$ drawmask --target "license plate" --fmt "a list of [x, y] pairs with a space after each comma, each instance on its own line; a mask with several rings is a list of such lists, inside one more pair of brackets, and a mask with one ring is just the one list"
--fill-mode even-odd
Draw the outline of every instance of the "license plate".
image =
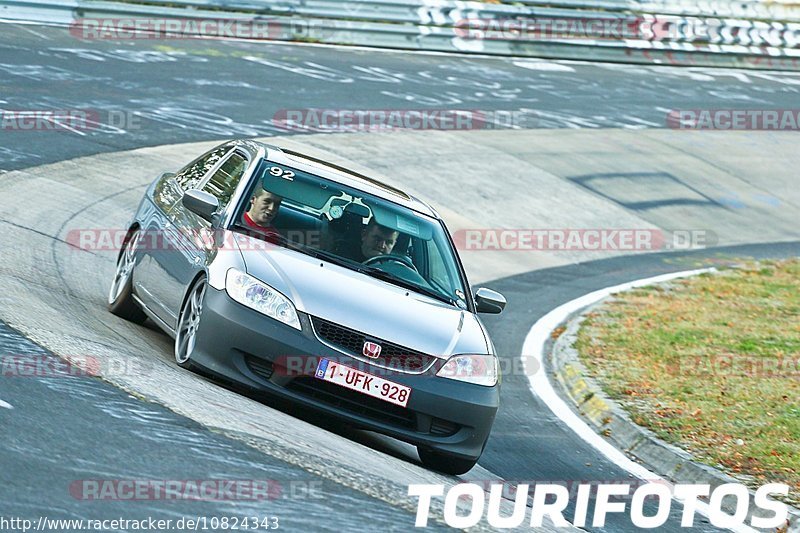
[[405, 408], [411, 393], [411, 388], [393, 382], [324, 358], [319, 361], [315, 377], [388, 402]]

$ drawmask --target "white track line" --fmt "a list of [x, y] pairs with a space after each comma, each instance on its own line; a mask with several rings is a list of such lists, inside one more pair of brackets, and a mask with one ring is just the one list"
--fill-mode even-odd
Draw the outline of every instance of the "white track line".
[[[643, 70], [652, 67], [658, 67], [665, 70], [684, 70], [688, 67], [674, 65], [625, 63], [537, 57], [532, 56], [516, 55], [483, 54], [467, 52], [384, 48], [361, 45], [351, 45], [327, 43], [309, 43], [297, 41], [288, 41], [234, 38], [222, 38], [202, 37], [198, 36], [197, 39], [244, 42], [292, 46], [329, 48], [396, 54], [410, 54], [428, 56], [437, 56], [470, 59], [483, 59], [535, 61], [565, 65], [600, 66], [621, 70], [626, 68]], [[27, 25], [68, 28], [73, 22], [48, 21], [4, 18], [0, 16], [0, 24]], [[753, 69], [719, 66], [700, 67], [705, 71], [716, 71], [752, 73]], [[783, 75], [788, 71], [776, 70], [759, 70], [758, 73]]]
[[[556, 393], [548, 379], [544, 364], [545, 347], [552, 331], [561, 324], [573, 313], [606, 297], [611, 294], [639, 287], [709, 272], [716, 269], [708, 268], [667, 274], [638, 280], [598, 290], [568, 302], [552, 310], [534, 324], [524, 342], [521, 357], [524, 365], [528, 365], [526, 359], [535, 357], [536, 371], [528, 376], [531, 391], [542, 400], [559, 419], [582, 439], [619, 467], [643, 480], [671, 484], [665, 479], [633, 461], [598, 434], [571, 409]], [[697, 509], [704, 516], [708, 517], [708, 505], [698, 501]], [[757, 531], [745, 525], [732, 530], [739, 532], [753, 533]]]

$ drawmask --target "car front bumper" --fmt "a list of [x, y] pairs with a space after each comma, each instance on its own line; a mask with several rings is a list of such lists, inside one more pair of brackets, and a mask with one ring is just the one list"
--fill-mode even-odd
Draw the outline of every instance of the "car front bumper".
[[[480, 456], [491, 429], [499, 404], [499, 385], [488, 387], [435, 376], [435, 372], [446, 361], [440, 360], [425, 374], [410, 374], [373, 366], [332, 348], [320, 341], [315, 334], [309, 316], [299, 312], [302, 332], [263, 315], [230, 299], [224, 290], [217, 290], [208, 286], [192, 361], [206, 371], [257, 391], [270, 393], [308, 407], [355, 427], [378, 432], [413, 444], [467, 459], [476, 459]], [[403, 407], [315, 378], [316, 361], [322, 357], [412, 388], [407, 406]]]

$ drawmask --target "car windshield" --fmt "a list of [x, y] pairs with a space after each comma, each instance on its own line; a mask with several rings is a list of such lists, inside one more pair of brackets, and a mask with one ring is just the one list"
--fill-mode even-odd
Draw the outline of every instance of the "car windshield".
[[285, 165], [264, 160], [256, 171], [237, 211], [235, 230], [271, 240], [278, 244], [334, 263], [466, 309], [465, 291], [455, 255], [443, 225], [436, 219], [364, 192]]

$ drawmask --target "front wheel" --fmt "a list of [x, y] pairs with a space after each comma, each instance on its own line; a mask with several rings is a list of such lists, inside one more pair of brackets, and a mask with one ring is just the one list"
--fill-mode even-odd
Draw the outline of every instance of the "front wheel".
[[433, 470], [452, 475], [460, 475], [465, 473], [472, 469], [477, 462], [477, 459], [464, 459], [439, 452], [434, 451], [428, 448], [419, 446], [418, 449], [419, 456], [424, 466]]
[[179, 316], [177, 333], [175, 339], [174, 357], [178, 365], [184, 368], [190, 369], [194, 368], [191, 358], [195, 348], [198, 329], [202, 312], [206, 287], [206, 282], [203, 277], [194, 283], [187, 296]]
[[133, 270], [135, 262], [135, 254], [140, 238], [139, 230], [134, 230], [126, 239], [117, 262], [115, 274], [109, 292], [107, 303], [110, 312], [122, 318], [138, 324], [144, 323], [147, 317], [143, 310], [134, 302], [132, 294], [132, 286]]

